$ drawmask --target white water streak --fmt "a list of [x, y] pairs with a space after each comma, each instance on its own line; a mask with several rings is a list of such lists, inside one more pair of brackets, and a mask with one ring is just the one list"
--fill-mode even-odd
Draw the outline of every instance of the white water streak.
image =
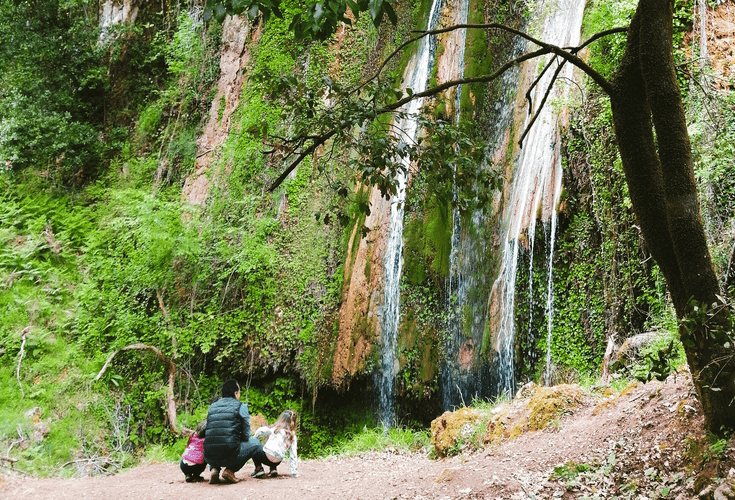
[[[550, 386], [552, 381], [551, 374], [551, 367], [552, 359], [551, 352], [554, 309], [553, 280], [553, 264], [557, 218], [556, 210], [553, 210], [551, 217], [550, 240], [550, 248], [548, 258], [548, 274], [546, 311], [547, 315], [547, 347], [545, 377], [545, 385]], [[557, 178], [558, 185], [554, 188], [555, 196], [553, 206], [555, 207], [558, 205], [561, 192], [561, 174]], [[561, 172], [561, 159], [557, 156], [558, 166], [558, 171]]]
[[[551, 99], [560, 95], [558, 81], [557, 86], [552, 92], [549, 100], [541, 111], [533, 110], [540, 114], [526, 137], [518, 159], [509, 201], [505, 209], [503, 246], [500, 272], [494, 287], [497, 294], [495, 300], [500, 300], [500, 320], [494, 347], [498, 353], [498, 368], [499, 372], [498, 393], [512, 392], [515, 388], [515, 329], [514, 320], [516, 279], [519, 253], [521, 244], [532, 245], [538, 215], [544, 220], [549, 220], [556, 211], [561, 183], [561, 167], [556, 149], [559, 142], [557, 119], [551, 108]], [[584, 5], [584, 0], [561, 0], [543, 2], [536, 11], [547, 13], [540, 39], [559, 46], [578, 45]], [[555, 68], [553, 64], [540, 80], [533, 93], [533, 105], [538, 106], [551, 82]], [[569, 79], [573, 78], [573, 68], [567, 65], [558, 76]], [[529, 115], [523, 127], [524, 131], [531, 120]]]
[[[402, 163], [405, 170], [399, 171], [396, 177], [397, 183], [397, 192], [391, 201], [390, 229], [384, 257], [385, 280], [384, 303], [382, 310], [381, 333], [380, 416], [384, 428], [394, 427], [395, 423], [395, 379], [399, 369], [396, 357], [396, 340], [400, 319], [400, 284], [403, 260], [403, 225], [405, 193], [410, 162], [409, 158], [402, 158]], [[415, 94], [426, 90], [432, 65], [432, 37], [421, 38], [417, 52], [408, 67], [404, 88], [410, 88]], [[408, 145], [417, 139], [418, 127], [417, 118], [423, 105], [424, 99], [416, 99], [407, 104], [406, 112], [408, 116], [404, 119], [397, 119], [394, 123], [395, 130], [399, 132], [401, 140]], [[433, 0], [432, 6], [427, 26], [431, 29], [436, 21], [441, 0]]]

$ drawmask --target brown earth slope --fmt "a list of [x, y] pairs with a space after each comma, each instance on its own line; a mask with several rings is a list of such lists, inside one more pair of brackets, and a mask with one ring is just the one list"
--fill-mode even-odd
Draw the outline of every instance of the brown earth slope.
[[[278, 478], [252, 479], [250, 463], [236, 475], [241, 482], [231, 485], [187, 484], [176, 463], [144, 465], [114, 476], [70, 479], [24, 477], [6, 470], [0, 478], [0, 498], [67, 499], [229, 499], [282, 498], [325, 500], [332, 499], [488, 499], [615, 498], [646, 499], [735, 498], [731, 484], [735, 483], [735, 441], [716, 443], [706, 438], [702, 425], [703, 421], [688, 374], [678, 374], [663, 382], [654, 381], [637, 385], [616, 396], [583, 396], [579, 404], [566, 409], [541, 431], [525, 430], [512, 439], [505, 437], [480, 451], [467, 449], [459, 455], [444, 459], [429, 459], [428, 452], [404, 454], [387, 451], [358, 457], [303, 461], [299, 466], [300, 478], [288, 477], [288, 465], [282, 464]], [[528, 410], [529, 398], [520, 398], [493, 413], [514, 422]]]

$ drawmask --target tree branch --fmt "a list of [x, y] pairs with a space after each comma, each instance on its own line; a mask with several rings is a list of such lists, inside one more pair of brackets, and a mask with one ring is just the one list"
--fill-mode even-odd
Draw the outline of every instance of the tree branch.
[[167, 418], [169, 422], [169, 427], [175, 434], [180, 435], [190, 432], [191, 430], [185, 427], [178, 429], [176, 425], [177, 410], [176, 409], [176, 403], [174, 399], [174, 387], [176, 371], [176, 364], [164, 354], [161, 350], [154, 346], [139, 343], [129, 345], [113, 352], [109, 355], [104, 365], [95, 378], [97, 382], [105, 372], [108, 366], [114, 357], [119, 351], [132, 350], [148, 350], [154, 353], [157, 358], [162, 361], [166, 368], [168, 376], [168, 384], [166, 397], [167, 405]]
[[24, 356], [24, 348], [26, 340], [26, 333], [30, 330], [31, 326], [29, 325], [22, 330], [20, 334], [21, 336], [21, 343], [20, 354], [16, 371], [16, 377], [20, 388], [21, 394], [21, 399], [24, 398], [24, 393], [19, 374], [22, 360]]
[[[529, 87], [526, 93], [526, 98], [529, 104], [529, 115], [533, 114], [533, 105], [531, 93], [534, 88], [536, 87], [547, 70], [551, 67], [552, 63], [556, 61], [556, 56], [554, 56], [544, 67], [540, 74], [536, 78], [533, 82]], [[555, 77], [551, 82], [555, 81]]]
[[548, 48], [553, 48], [552, 52], [568, 60], [587, 74], [609, 95], [611, 88], [609, 82], [581, 59], [575, 56], [578, 52], [591, 43], [606, 36], [619, 33], [627, 33], [628, 28], [615, 28], [595, 34], [582, 44], [576, 47], [568, 47], [568, 52], [563, 48], [548, 44], [531, 36], [524, 32], [499, 23], [488, 23], [486, 24], [459, 24], [439, 29], [426, 31], [402, 44], [391, 53], [380, 66], [373, 77], [367, 80], [358, 90], [370, 82], [378, 78], [380, 74], [389, 61], [403, 50], [408, 45], [426, 36], [446, 33], [461, 29], [499, 29], [521, 37], [541, 47]]
[[[551, 51], [545, 47], [532, 52], [525, 54], [507, 62], [495, 72], [491, 74], [474, 77], [464, 78], [447, 82], [422, 92], [413, 94], [376, 110], [374, 115], [378, 116], [395, 111], [407, 103], [415, 99], [432, 96], [438, 94], [447, 89], [451, 88], [464, 84], [489, 82], [495, 80], [512, 67], [532, 58], [549, 53]], [[319, 147], [325, 143], [337, 133], [338, 129], [332, 129], [319, 136], [308, 148], [298, 155], [298, 156], [270, 186], [268, 189], [271, 193], [282, 184], [282, 183], [299, 164]]]
[[271, 185], [268, 189], [269, 192], [272, 192], [279, 187], [282, 183], [299, 164], [307, 157], [314, 152], [317, 148], [325, 143], [338, 132], [335, 128], [319, 136], [314, 141], [311, 146], [310, 146], [300, 154], [298, 156], [284, 171]]
[[518, 142], [520, 148], [522, 145], [523, 141], [533, 126], [545, 104], [557, 78], [560, 72], [564, 65], [565, 61], [562, 61], [558, 66], [553, 76], [551, 81], [548, 86], [537, 111], [533, 115], [530, 121]]
[[448, 89], [461, 85], [476, 83], [485, 83], [493, 81], [501, 76], [511, 68], [527, 60], [553, 52], [547, 48], [542, 48], [525, 54], [507, 62], [492, 74], [487, 74], [474, 77], [461, 78], [457, 80], [449, 81], [426, 90], [401, 99], [378, 110], [378, 114], [382, 114], [396, 110], [411, 101], [418, 98], [434, 96]]
[[[509, 69], [527, 60], [546, 54], [552, 53], [577, 67], [590, 77], [608, 96], [613, 91], [612, 84], [575, 54], [588, 44], [595, 40], [611, 34], [626, 32], [628, 28], [616, 28], [596, 34], [583, 44], [577, 47], [572, 47], [567, 49], [541, 41], [519, 30], [497, 23], [487, 24], [462, 24], [436, 30], [427, 31], [402, 44], [388, 56], [378, 69], [374, 76], [364, 82], [353, 94], [378, 77], [389, 60], [409, 44], [429, 35], [435, 35], [449, 32], [459, 29], [500, 29], [519, 36], [541, 47], [507, 62], [493, 73], [450, 81], [418, 93], [400, 99], [375, 111], [376, 116], [378, 116], [395, 111], [405, 104], [415, 99], [437, 95], [445, 90], [461, 85], [476, 83], [485, 83], [495, 80]], [[267, 190], [271, 192], [278, 188], [303, 160], [337, 134], [338, 129], [332, 129], [320, 135], [308, 137], [313, 141], [309, 147], [300, 153], [273, 183]], [[306, 141], [306, 137], [293, 139], [293, 142]]]
[[629, 29], [628, 27], [623, 27], [619, 28], [615, 28], [603, 31], [596, 34], [587, 39], [584, 43], [574, 48], [570, 48], [570, 51], [575, 54], [576, 54], [588, 45], [597, 40], [609, 35], [621, 33], [628, 33]]

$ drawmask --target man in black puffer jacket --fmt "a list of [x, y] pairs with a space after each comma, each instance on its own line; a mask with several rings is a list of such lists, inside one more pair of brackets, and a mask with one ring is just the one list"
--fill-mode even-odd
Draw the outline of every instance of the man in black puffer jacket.
[[216, 484], [220, 482], [220, 469], [223, 483], [233, 483], [237, 482], [235, 475], [253, 455], [263, 448], [257, 438], [251, 437], [250, 418], [247, 405], [240, 402], [240, 387], [236, 380], [230, 379], [223, 384], [221, 390], [221, 398], [212, 404], [208, 410], [206, 431], [204, 445], [204, 458], [211, 470], [210, 484]]

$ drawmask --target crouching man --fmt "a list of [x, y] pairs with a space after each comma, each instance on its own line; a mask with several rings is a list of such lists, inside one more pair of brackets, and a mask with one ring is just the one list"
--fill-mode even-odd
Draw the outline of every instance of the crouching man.
[[230, 484], [237, 482], [235, 475], [254, 454], [262, 450], [262, 446], [258, 440], [251, 436], [249, 411], [247, 405], [239, 401], [240, 395], [240, 387], [236, 380], [230, 379], [222, 385], [220, 398], [209, 407], [207, 418], [207, 427], [204, 443], [204, 458], [211, 470], [210, 484], [217, 484], [221, 482]]

